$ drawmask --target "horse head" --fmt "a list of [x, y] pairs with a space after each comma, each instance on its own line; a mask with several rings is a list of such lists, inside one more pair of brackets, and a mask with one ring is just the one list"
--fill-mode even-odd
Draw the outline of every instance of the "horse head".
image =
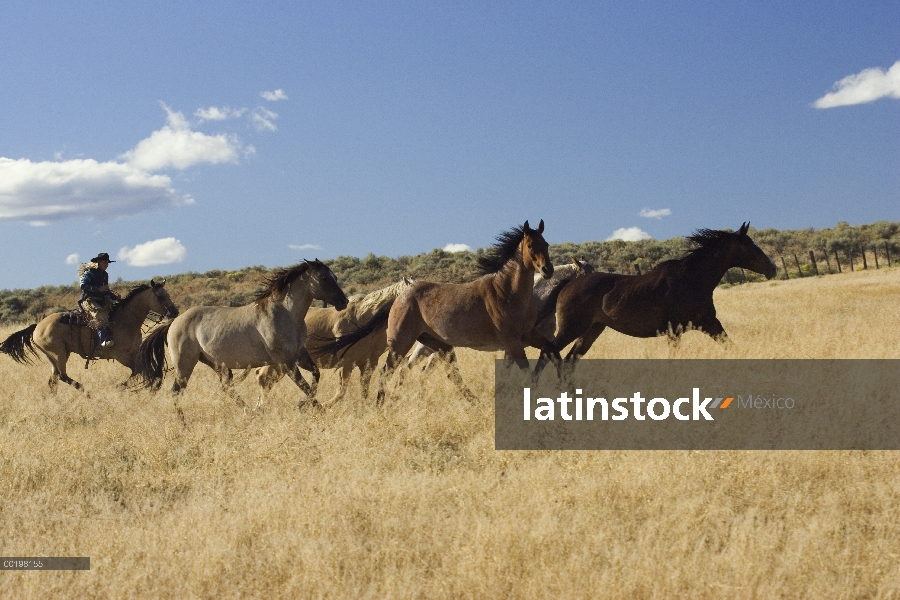
[[151, 279], [150, 284], [153, 295], [158, 305], [150, 310], [161, 314], [170, 319], [177, 317], [179, 313], [178, 309], [172, 301], [167, 291], [164, 289], [165, 279], [158, 283]]
[[527, 220], [523, 228], [523, 236], [521, 244], [522, 257], [525, 267], [541, 273], [544, 279], [548, 279], [553, 276], [554, 268], [549, 257], [549, 245], [544, 239], [542, 235], [544, 228], [544, 222], [541, 220], [537, 229], [531, 229]]
[[748, 269], [764, 275], [768, 279], [774, 277], [777, 269], [773, 260], [764, 253], [748, 234], [749, 226], [749, 221], [742, 224], [737, 233], [733, 234], [734, 244], [734, 258], [735, 266]]
[[335, 307], [338, 310], [344, 310], [348, 304], [348, 299], [338, 283], [331, 269], [317, 259], [312, 262], [304, 261], [313, 277], [312, 286], [313, 297]]
[[573, 256], [571, 260], [576, 269], [579, 276], [585, 274], [593, 273], [595, 270], [591, 264], [583, 257], [580, 259], [578, 259]]

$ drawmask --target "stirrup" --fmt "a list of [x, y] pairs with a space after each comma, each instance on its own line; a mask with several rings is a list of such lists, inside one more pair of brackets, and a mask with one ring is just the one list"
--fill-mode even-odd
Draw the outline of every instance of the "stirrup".
[[100, 343], [101, 348], [110, 348], [110, 347], [114, 346], [114, 340], [105, 340]]

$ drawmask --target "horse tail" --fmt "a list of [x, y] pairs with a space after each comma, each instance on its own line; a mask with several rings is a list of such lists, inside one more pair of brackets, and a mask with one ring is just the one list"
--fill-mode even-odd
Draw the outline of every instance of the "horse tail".
[[392, 298], [381, 307], [366, 324], [360, 327], [354, 332], [340, 336], [336, 338], [326, 338], [332, 340], [327, 343], [315, 346], [317, 354], [329, 354], [336, 355], [342, 350], [348, 349], [354, 344], [374, 333], [383, 329], [386, 329], [391, 308], [396, 298]]
[[156, 329], [143, 340], [137, 354], [136, 361], [135, 374], [138, 379], [140, 387], [158, 389], [162, 383], [163, 373], [165, 365], [165, 349], [170, 323]]
[[564, 287], [576, 277], [573, 273], [572, 277], [565, 278], [556, 283], [539, 308], [535, 322], [535, 327], [555, 313], [559, 295]]
[[10, 335], [7, 339], [0, 344], [0, 352], [7, 354], [15, 361], [21, 364], [32, 364], [31, 356], [38, 356], [37, 352], [33, 344], [33, 334], [36, 328], [37, 324], [33, 324], [26, 328]]

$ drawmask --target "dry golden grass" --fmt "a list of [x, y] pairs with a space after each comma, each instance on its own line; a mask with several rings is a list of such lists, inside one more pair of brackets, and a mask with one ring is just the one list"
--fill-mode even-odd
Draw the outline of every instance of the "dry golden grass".
[[[180, 402], [187, 422], [183, 426], [168, 395], [116, 391], [111, 387], [127, 374], [117, 363], [98, 364], [85, 372], [74, 358], [69, 371], [91, 390], [88, 398], [63, 385], [54, 397], [47, 391], [48, 363], [26, 368], [0, 356], [0, 554], [7, 556], [91, 556], [90, 572], [4, 571], [0, 577], [1, 597], [394, 597], [447, 598], [858, 597], [883, 598], [900, 596], [900, 488], [897, 452], [500, 452], [493, 450], [493, 355], [461, 350], [462, 372], [481, 401], [472, 406], [455, 391], [439, 369], [425, 377], [414, 371], [381, 410], [361, 399], [356, 386], [341, 403], [322, 412], [297, 411], [298, 390], [287, 380], [280, 382], [261, 410], [247, 412], [223, 396], [211, 371], [199, 366]], [[591, 357], [773, 358], [814, 357], [899, 358], [900, 268], [848, 275], [749, 285], [715, 292], [719, 316], [734, 342], [727, 351], [699, 333], [689, 333], [674, 351], [663, 339], [639, 340], [608, 332], [599, 338]], [[337, 378], [326, 371], [320, 394], [330, 398]], [[237, 388], [249, 403], [258, 394], [249, 380]]]

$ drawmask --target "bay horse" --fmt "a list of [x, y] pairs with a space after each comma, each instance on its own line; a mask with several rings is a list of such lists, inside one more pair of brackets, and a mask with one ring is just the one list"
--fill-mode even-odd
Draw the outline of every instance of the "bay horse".
[[608, 327], [626, 335], [642, 338], [666, 335], [675, 342], [688, 327], [700, 329], [712, 338], [723, 341], [728, 337], [717, 316], [713, 300], [713, 291], [729, 268], [738, 267], [760, 273], [770, 280], [776, 273], [776, 265], [748, 236], [749, 223], [744, 223], [737, 232], [702, 229], [687, 238], [695, 246], [683, 258], [665, 261], [643, 275], [629, 275], [597, 272], [576, 279], [560, 291], [556, 307], [557, 332], [552, 343], [556, 358], [569, 343], [576, 341], [566, 357], [567, 362], [573, 362], [585, 354], [600, 334]]
[[[370, 321], [380, 308], [395, 298], [414, 282], [413, 278], [405, 278], [387, 287], [362, 295], [352, 296], [344, 310], [311, 307], [305, 318], [307, 333], [306, 348], [317, 368], [339, 369], [339, 379], [338, 390], [329, 403], [337, 402], [345, 395], [347, 383], [354, 368], [358, 368], [360, 372], [363, 399], [367, 397], [370, 378], [381, 356], [387, 348], [387, 337], [383, 330], [375, 332], [351, 347], [339, 356], [321, 349], [320, 340], [332, 339], [355, 331]], [[257, 382], [267, 392], [286, 373], [277, 366], [269, 365], [256, 369]]]
[[[595, 272], [593, 266], [583, 259], [579, 260], [573, 257], [570, 263], [554, 266], [553, 276], [545, 280], [541, 274], [535, 273], [534, 280], [533, 298], [537, 311], [536, 324], [533, 330], [539, 335], [540, 339], [549, 340], [553, 339], [556, 329], [556, 322], [555, 307], [559, 293], [566, 284], [575, 278], [585, 274]], [[427, 363], [423, 368], [427, 370], [432, 365], [435, 354], [421, 342], [417, 342], [408, 358], [408, 365], [412, 366], [420, 357], [429, 357]]]
[[159, 283], [151, 280], [150, 284], [139, 285], [131, 289], [126, 295], [110, 312], [110, 324], [115, 344], [109, 348], [101, 347], [95, 330], [87, 325], [76, 323], [70, 313], [55, 313], [28, 327], [9, 336], [0, 346], [0, 351], [22, 364], [29, 364], [38, 351], [48, 359], [53, 367], [49, 383], [51, 390], [55, 390], [60, 380], [82, 391], [84, 386], [67, 375], [66, 367], [69, 355], [74, 353], [86, 359], [114, 359], [132, 371], [129, 380], [136, 376], [136, 358], [141, 342], [141, 328], [150, 312], [174, 319], [179, 313], [164, 287], [165, 280]]
[[316, 259], [274, 271], [252, 303], [239, 307], [207, 306], [192, 307], [164, 327], [158, 329], [145, 339], [139, 350], [137, 369], [144, 387], [155, 389], [161, 385], [165, 361], [164, 350], [167, 346], [170, 363], [174, 365], [175, 377], [171, 393], [178, 394], [185, 388], [196, 364], [200, 362], [214, 369], [221, 376], [232, 369], [248, 369], [273, 364], [284, 370], [315, 404], [314, 390], [307, 385], [299, 370], [298, 364], [306, 353], [304, 346], [307, 334], [304, 318], [313, 300], [318, 299], [342, 309], [349, 303], [333, 273], [326, 265]]
[[[384, 399], [384, 381], [399, 365], [417, 340], [446, 358], [455, 366], [456, 360], [453, 348], [459, 346], [485, 351], [504, 351], [505, 358], [515, 360], [519, 368], [529, 368], [525, 349], [526, 345], [545, 346], [548, 341], [538, 339], [533, 331], [537, 314], [533, 300], [534, 274], [539, 271], [544, 278], [552, 277], [554, 270], [549, 254], [549, 246], [542, 236], [544, 224], [542, 219], [536, 229], [531, 229], [527, 220], [524, 225], [500, 234], [492, 250], [477, 259], [481, 277], [464, 284], [416, 282], [392, 302], [387, 313], [387, 332], [388, 356], [379, 376], [377, 401], [380, 405]], [[377, 315], [364, 327], [352, 334], [341, 337], [322, 349], [335, 353], [358, 341], [385, 324]], [[458, 370], [452, 368], [450, 377], [470, 400], [474, 399], [461, 380]], [[386, 306], [379, 314], [385, 314]]]

